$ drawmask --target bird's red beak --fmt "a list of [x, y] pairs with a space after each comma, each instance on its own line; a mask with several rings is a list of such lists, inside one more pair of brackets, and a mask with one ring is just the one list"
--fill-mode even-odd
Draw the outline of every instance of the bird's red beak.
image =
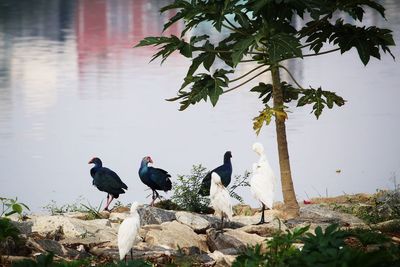
[[152, 161], [151, 157], [149, 157], [149, 163], [153, 163], [153, 159]]
[[93, 158], [87, 163], [89, 164], [93, 163]]

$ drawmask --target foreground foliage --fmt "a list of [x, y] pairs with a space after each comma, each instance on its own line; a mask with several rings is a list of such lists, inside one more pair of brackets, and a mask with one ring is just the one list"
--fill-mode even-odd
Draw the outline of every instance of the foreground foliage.
[[54, 259], [54, 253], [50, 252], [47, 254], [42, 254], [37, 256], [35, 260], [28, 259], [13, 263], [12, 267], [83, 267], [90, 266], [113, 267], [120, 267], [124, 266], [131, 267], [150, 267], [154, 265], [141, 260], [131, 260], [126, 263], [122, 261], [116, 263], [94, 264], [91, 259], [87, 259], [70, 261], [66, 261], [64, 260], [56, 262]]
[[[337, 224], [329, 225], [324, 232], [321, 227], [317, 227], [314, 233], [308, 233], [309, 226], [295, 229], [293, 232], [288, 231], [285, 233], [280, 232], [276, 233], [272, 239], [267, 242], [267, 249], [263, 250], [260, 245], [250, 247], [241, 255], [239, 255], [233, 265], [233, 267], [256, 266], [279, 267], [288, 266], [320, 267], [339, 266], [358, 266], [369, 267], [400, 266], [400, 245], [391, 243], [389, 238], [377, 232], [366, 229], [340, 230]], [[300, 249], [293, 244], [302, 243], [305, 245]]]

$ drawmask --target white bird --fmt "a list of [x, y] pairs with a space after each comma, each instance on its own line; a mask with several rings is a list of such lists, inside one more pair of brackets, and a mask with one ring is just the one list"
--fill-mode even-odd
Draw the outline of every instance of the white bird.
[[275, 190], [276, 184], [276, 179], [271, 167], [266, 158], [263, 145], [260, 143], [254, 143], [252, 148], [260, 157], [258, 162], [253, 164], [253, 171], [252, 176], [250, 181], [251, 191], [253, 197], [262, 203], [262, 213], [260, 222], [257, 224], [265, 224], [264, 215], [265, 208], [272, 209]]
[[134, 244], [135, 244], [137, 240], [137, 236], [140, 229], [140, 217], [137, 211], [138, 204], [139, 203], [135, 202], [131, 204], [130, 215], [126, 218], [124, 220], [121, 224], [118, 231], [118, 244], [120, 259], [121, 261], [124, 257], [126, 263], [126, 254], [130, 251], [132, 259], [132, 248]]
[[222, 183], [219, 175], [214, 171], [211, 175], [210, 198], [210, 203], [214, 210], [216, 215], [221, 217], [221, 227], [220, 229], [223, 233], [223, 224], [224, 218], [231, 220], [233, 215], [232, 209], [231, 198], [229, 193]]

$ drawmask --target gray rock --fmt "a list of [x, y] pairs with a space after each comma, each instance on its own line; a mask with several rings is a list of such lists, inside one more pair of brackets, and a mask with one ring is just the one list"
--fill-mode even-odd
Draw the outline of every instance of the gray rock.
[[304, 220], [308, 219], [312, 222], [319, 221], [323, 223], [337, 223], [350, 226], [357, 225], [361, 226], [366, 224], [362, 220], [350, 214], [334, 211], [324, 206], [316, 204], [310, 204], [312, 205], [307, 205], [300, 208], [300, 218], [303, 218]]
[[179, 211], [180, 212], [176, 212], [175, 216], [177, 221], [188, 226], [193, 229], [196, 233], [205, 233], [206, 229], [208, 229], [211, 225], [209, 221], [198, 215], [194, 213]]
[[128, 217], [130, 213], [128, 212], [125, 213], [113, 212], [109, 215], [109, 220], [112, 222], [119, 222], [119, 223], [121, 222]]
[[208, 249], [205, 236], [201, 235], [198, 235], [189, 227], [176, 221], [166, 222], [161, 224], [161, 229], [154, 228], [148, 230], [144, 237], [144, 241], [151, 246], [160, 246], [165, 248], [170, 249], [178, 250], [178, 248], [185, 248], [196, 247], [203, 251], [208, 251]]
[[246, 249], [247, 245], [264, 244], [265, 238], [259, 236], [255, 234], [250, 234], [245, 232], [238, 229], [227, 230], [222, 233], [213, 229], [209, 229], [207, 232], [207, 243], [211, 251], [217, 250], [222, 252], [226, 252], [230, 254], [238, 254]]
[[91, 244], [109, 242], [116, 246], [116, 241], [117, 233], [115, 229], [111, 227], [110, 221], [106, 219], [101, 219], [85, 221], [74, 218], [71, 218], [63, 216], [42, 216], [40, 217], [36, 217], [33, 221], [32, 231], [44, 236], [53, 236], [62, 229], [64, 240], [62, 240], [62, 244]]
[[32, 221], [11, 221], [11, 222], [20, 232], [22, 234], [28, 235], [32, 233], [32, 229], [33, 223]]
[[42, 239], [44, 240], [36, 240], [36, 242], [43, 250], [44, 251], [53, 252], [55, 255], [64, 256], [67, 254], [67, 250], [65, 249], [63, 245], [62, 245], [56, 241], [47, 239]]
[[286, 225], [282, 222], [280, 223], [276, 220], [274, 220], [267, 223], [260, 225], [247, 225], [243, 227], [238, 229], [239, 230], [243, 231], [250, 234], [257, 234], [258, 236], [265, 237], [269, 237], [273, 235], [275, 233], [279, 231], [284, 231], [287, 229]]
[[215, 262], [216, 267], [217, 266], [226, 267], [232, 266], [233, 263], [236, 257], [237, 256], [228, 255], [216, 250], [212, 253], [209, 253], [208, 256], [212, 258]]
[[140, 216], [141, 220], [141, 225], [156, 224], [160, 224], [164, 222], [172, 221], [176, 219], [175, 212], [153, 207], [147, 205], [143, 205], [138, 207], [138, 212]]

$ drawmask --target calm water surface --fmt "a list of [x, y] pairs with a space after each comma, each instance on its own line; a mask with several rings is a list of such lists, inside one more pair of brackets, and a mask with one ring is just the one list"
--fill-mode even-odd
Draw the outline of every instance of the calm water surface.
[[[82, 196], [93, 205], [99, 204], [106, 195], [92, 186], [88, 162], [92, 156], [99, 156], [106, 166], [116, 171], [130, 188], [120, 199], [124, 203], [135, 201], [148, 202], [146, 187], [139, 180], [137, 172], [141, 158], [151, 154], [156, 166], [166, 169], [173, 175], [190, 173], [191, 165], [201, 163], [210, 168], [220, 165], [225, 150], [231, 150], [233, 154], [234, 174], [241, 174], [257, 159], [250, 147], [255, 140], [264, 143], [270, 161], [277, 175], [279, 171], [274, 126], [264, 128], [258, 137], [253, 133], [251, 120], [262, 109], [256, 95], [248, 92], [246, 88], [224, 96], [215, 109], [208, 103], [201, 103], [183, 112], [178, 111], [178, 104], [163, 100], [176, 94], [189, 63], [177, 54], [164, 64], [148, 63], [154, 50], [150, 48], [133, 49], [132, 46], [145, 36], [160, 34], [163, 23], [171, 14], [160, 15], [157, 10], [171, 1], [149, 0], [72, 1], [68, 0], [35, 1], [1, 1], [0, 9], [0, 197], [18, 197], [36, 212], [53, 199], [59, 204], [70, 203]], [[373, 59], [366, 68], [362, 65], [355, 53], [342, 56], [332, 55], [290, 63], [290, 67], [303, 86], [321, 86], [325, 89], [336, 91], [348, 101], [344, 107], [325, 111], [318, 121], [310, 113], [310, 108], [291, 109], [288, 124], [288, 137], [294, 182], [299, 200], [321, 195], [335, 195], [344, 193], [373, 192], [378, 188], [393, 188], [393, 177], [400, 175], [400, 109], [398, 104], [400, 76], [399, 64], [386, 55], [379, 61]], [[393, 29], [396, 43], [400, 44], [400, 3], [393, 1], [382, 1], [387, 10], [387, 21], [382, 20], [375, 14], [366, 14], [366, 22]], [[248, 189], [243, 189], [245, 201], [255, 206]], [[180, 25], [170, 29], [169, 34], [179, 34]], [[393, 48], [393, 53], [398, 57], [400, 48]]]

